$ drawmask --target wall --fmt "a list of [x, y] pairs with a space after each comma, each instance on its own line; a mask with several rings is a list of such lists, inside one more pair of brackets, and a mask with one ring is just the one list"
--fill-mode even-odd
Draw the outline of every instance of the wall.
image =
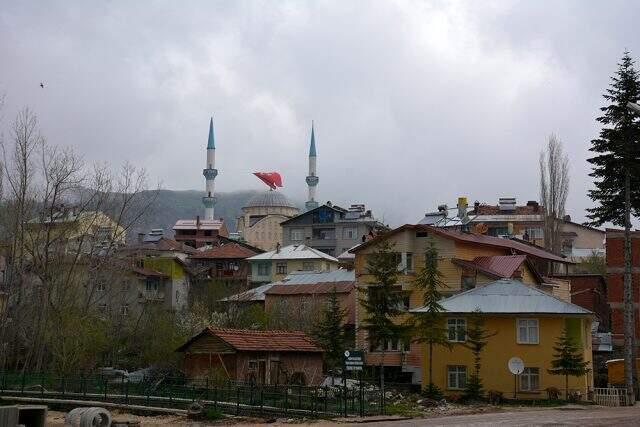
[[190, 280], [185, 268], [180, 261], [175, 258], [162, 257], [144, 258], [144, 267], [161, 272], [169, 276], [170, 280], [167, 287], [165, 297], [165, 303], [169, 309], [180, 311], [186, 309], [188, 304]]
[[[299, 260], [261, 260], [249, 261], [251, 265], [251, 283], [265, 283], [282, 280], [290, 273], [296, 271], [303, 271], [305, 263], [314, 263], [314, 271], [333, 271], [339, 269], [339, 263], [323, 259], [313, 259]], [[258, 263], [270, 263], [271, 267], [268, 275], [258, 275]], [[287, 262], [287, 269], [285, 274], [277, 274], [277, 264], [282, 262]]]
[[[607, 296], [611, 313], [611, 324], [612, 338], [614, 346], [619, 347], [623, 345], [623, 310], [624, 306], [623, 302], [624, 288], [623, 284], [624, 268], [624, 231], [607, 229], [606, 234]], [[640, 313], [638, 309], [638, 305], [640, 301], [638, 289], [638, 285], [640, 282], [640, 231], [636, 231], [632, 233], [632, 277], [634, 293], [633, 296], [634, 308], [634, 315], [636, 322], [635, 330], [636, 336], [636, 347], [640, 346]]]
[[[527, 367], [539, 368], [540, 381], [538, 392], [518, 392], [518, 399], [536, 399], [547, 398], [545, 388], [554, 387], [564, 391], [565, 381], [563, 376], [552, 375], [548, 373], [554, 353], [553, 346], [560, 335], [566, 323], [564, 318], [539, 317], [539, 344], [517, 344], [516, 331], [516, 317], [488, 317], [485, 324], [487, 330], [497, 334], [492, 337], [482, 353], [480, 375], [485, 390], [494, 390], [503, 392], [506, 397], [513, 398], [514, 378], [507, 368], [510, 357], [520, 357]], [[451, 365], [462, 365], [467, 367], [467, 378], [473, 370], [473, 353], [461, 344], [455, 343], [451, 351], [442, 347], [434, 347], [433, 366], [433, 382], [447, 395], [461, 395], [462, 391], [449, 389], [447, 383], [447, 367]], [[578, 326], [584, 360], [591, 362], [592, 353], [590, 327], [591, 321], [587, 318], [579, 319], [573, 318], [572, 321], [579, 320]], [[593, 387], [592, 373], [580, 377], [569, 377], [569, 389], [579, 389], [585, 397], [588, 390]], [[422, 384], [424, 388], [429, 382], [426, 346], [423, 346], [424, 358]]]

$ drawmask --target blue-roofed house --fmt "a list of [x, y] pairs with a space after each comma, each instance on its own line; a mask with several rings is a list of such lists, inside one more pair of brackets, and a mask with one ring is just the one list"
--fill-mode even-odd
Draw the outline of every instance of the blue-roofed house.
[[[591, 326], [593, 313], [583, 308], [515, 279], [502, 279], [446, 298], [441, 303], [445, 311], [445, 325], [452, 350], [435, 345], [433, 357], [433, 383], [447, 395], [461, 394], [474, 367], [473, 354], [466, 346], [466, 333], [471, 318], [478, 309], [485, 320], [484, 328], [493, 334], [482, 353], [480, 376], [485, 390], [501, 391], [509, 399], [514, 395], [514, 377], [508, 369], [508, 362], [513, 357], [519, 357], [524, 363], [524, 370], [517, 380], [517, 396], [523, 399], [538, 399], [547, 398], [546, 389], [552, 387], [564, 390], [565, 382], [564, 376], [550, 374], [548, 370], [552, 368], [554, 346], [564, 329], [578, 346], [584, 360], [592, 364], [592, 341]], [[569, 377], [569, 390], [578, 391], [584, 396], [593, 388], [593, 374], [589, 373], [581, 377]], [[422, 387], [429, 385], [428, 352], [423, 345]], [[410, 311], [417, 315], [425, 310], [420, 307]]]

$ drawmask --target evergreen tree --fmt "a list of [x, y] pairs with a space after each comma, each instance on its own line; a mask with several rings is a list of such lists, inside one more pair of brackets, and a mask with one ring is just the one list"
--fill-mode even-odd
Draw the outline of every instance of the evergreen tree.
[[480, 376], [481, 362], [481, 354], [488, 342], [488, 339], [496, 334], [488, 332], [484, 327], [485, 321], [480, 310], [476, 309], [468, 319], [468, 326], [466, 336], [465, 346], [472, 351], [474, 359], [474, 369], [467, 381], [464, 396], [467, 399], [478, 399], [482, 397], [483, 391], [483, 387], [482, 380]]
[[631, 254], [631, 214], [640, 215], [640, 117], [627, 107], [627, 102], [637, 102], [640, 95], [640, 80], [629, 52], [625, 52], [609, 87], [604, 95], [608, 105], [601, 108], [603, 115], [596, 120], [603, 125], [598, 139], [591, 140], [592, 146], [589, 150], [596, 154], [588, 160], [592, 165], [591, 175], [594, 179], [595, 189], [589, 191], [589, 197], [598, 205], [587, 210], [591, 225], [600, 226], [608, 222], [625, 228], [624, 251], [624, 342], [625, 380], [628, 396], [633, 397], [633, 377], [634, 319], [632, 295]]
[[440, 398], [441, 392], [433, 382], [433, 345], [451, 347], [448, 337], [447, 329], [443, 327], [444, 316], [443, 315], [444, 309], [440, 303], [442, 296], [438, 290], [447, 287], [442, 278], [443, 274], [438, 270], [438, 251], [433, 241], [430, 241], [424, 255], [425, 259], [424, 267], [418, 271], [413, 286], [423, 291], [423, 311], [416, 314], [413, 320], [413, 334], [416, 342], [426, 343], [428, 347], [428, 360], [429, 382], [424, 394], [432, 398]]
[[347, 314], [345, 309], [341, 308], [335, 287], [331, 293], [327, 302], [321, 313], [320, 317], [314, 326], [313, 333], [314, 340], [324, 351], [324, 355], [326, 367], [331, 371], [335, 371], [337, 367], [341, 366], [345, 349], [345, 336], [343, 324]]
[[568, 400], [568, 376], [574, 376], [578, 377], [584, 375], [591, 370], [587, 368], [588, 362], [583, 361], [583, 355], [579, 348], [568, 334], [565, 327], [560, 337], [558, 338], [554, 347], [554, 352], [552, 363], [552, 368], [547, 371], [553, 375], [565, 375], [565, 395]]
[[398, 341], [407, 336], [407, 326], [396, 319], [404, 313], [402, 307], [404, 297], [396, 285], [399, 274], [399, 263], [398, 254], [393, 251], [391, 245], [386, 241], [378, 245], [375, 252], [368, 256], [367, 272], [372, 276], [372, 283], [364, 289], [365, 295], [359, 300], [366, 316], [361, 323], [361, 329], [367, 333], [369, 346], [373, 349], [380, 348], [381, 355], [380, 362], [380, 383], [382, 395], [384, 393], [384, 360], [387, 342]]

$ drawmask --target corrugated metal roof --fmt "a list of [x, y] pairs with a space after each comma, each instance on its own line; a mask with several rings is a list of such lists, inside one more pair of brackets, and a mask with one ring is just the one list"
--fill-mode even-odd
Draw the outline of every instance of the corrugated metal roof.
[[265, 292], [266, 295], [305, 295], [328, 294], [332, 293], [335, 289], [335, 293], [350, 293], [355, 287], [355, 281], [349, 282], [336, 282], [307, 284], [281, 284], [275, 285], [266, 291]]
[[[485, 313], [508, 314], [549, 314], [572, 315], [591, 315], [591, 312], [579, 306], [572, 304], [525, 284], [520, 281], [511, 279], [502, 279], [491, 283], [450, 297], [442, 301], [441, 304], [447, 313], [470, 313], [478, 309]], [[424, 311], [424, 308], [418, 308], [410, 311], [419, 313]]]
[[265, 284], [238, 294], [219, 300], [225, 302], [257, 302], [265, 300], [265, 292], [277, 285], [295, 285], [327, 283], [342, 282], [355, 282], [355, 272], [352, 270], [339, 269], [334, 271], [312, 272], [293, 272], [280, 281]]
[[172, 230], [191, 230], [195, 229], [206, 230], [218, 230], [223, 226], [223, 221], [214, 219], [215, 220], [200, 219], [198, 224], [198, 219], [178, 219]]
[[338, 263], [337, 259], [316, 249], [303, 245], [289, 245], [276, 250], [257, 255], [249, 258], [250, 261], [259, 260], [279, 260], [302, 259], [323, 259]]
[[526, 260], [526, 255], [514, 255], [510, 256], [486, 256], [474, 258], [474, 263], [481, 267], [494, 272], [501, 277], [506, 278], [512, 277], [514, 273]]

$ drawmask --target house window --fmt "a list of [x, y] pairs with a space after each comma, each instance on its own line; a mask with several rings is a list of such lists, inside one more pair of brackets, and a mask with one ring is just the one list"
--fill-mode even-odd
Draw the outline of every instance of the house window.
[[450, 389], [464, 389], [466, 386], [466, 381], [467, 377], [466, 366], [448, 366], [448, 372], [447, 387]]
[[292, 242], [293, 241], [303, 241], [304, 231], [303, 229], [292, 229], [290, 233]]
[[104, 292], [106, 289], [106, 285], [103, 283], [98, 283], [97, 286], [97, 291]]
[[518, 327], [517, 330], [517, 344], [539, 344], [539, 324], [537, 319], [518, 319], [517, 322]]
[[146, 283], [146, 291], [149, 292], [157, 292], [159, 287], [159, 283], [157, 279], [153, 278], [147, 278]]
[[540, 377], [539, 368], [525, 367], [519, 379], [520, 383], [520, 391], [539, 391]]
[[476, 278], [475, 274], [468, 275], [463, 272], [463, 274], [461, 278], [461, 286], [463, 291], [464, 291], [475, 288], [476, 286]]
[[305, 271], [314, 271], [315, 269], [315, 263], [313, 262], [303, 262], [302, 270]]
[[357, 238], [357, 229], [354, 227], [347, 227], [343, 228], [343, 238], [346, 239], [353, 240]]
[[424, 231], [416, 231], [415, 236], [417, 238], [423, 238], [428, 237], [428, 232]]
[[287, 263], [285, 262], [278, 262], [276, 265], [276, 274], [287, 274]]
[[413, 254], [409, 252], [407, 252], [406, 255], [406, 271], [408, 272], [412, 272], [414, 271], [413, 264]]
[[103, 315], [107, 313], [107, 305], [106, 303], [102, 303], [98, 305], [98, 310], [101, 315]]
[[487, 234], [491, 236], [497, 236], [508, 235], [508, 227], [489, 227], [488, 232]]
[[124, 316], [128, 316], [129, 312], [129, 305], [127, 304], [125, 304], [121, 306], [121, 315]]
[[447, 320], [448, 337], [448, 341], [453, 342], [465, 342], [466, 338], [466, 320], [462, 318], [453, 318]]
[[526, 228], [525, 229], [525, 233], [528, 234], [529, 238], [532, 239], [542, 239], [544, 236], [544, 232], [542, 228], [538, 227], [528, 227]]
[[268, 276], [270, 273], [270, 265], [267, 263], [259, 263], [257, 266], [257, 271], [258, 276]]

